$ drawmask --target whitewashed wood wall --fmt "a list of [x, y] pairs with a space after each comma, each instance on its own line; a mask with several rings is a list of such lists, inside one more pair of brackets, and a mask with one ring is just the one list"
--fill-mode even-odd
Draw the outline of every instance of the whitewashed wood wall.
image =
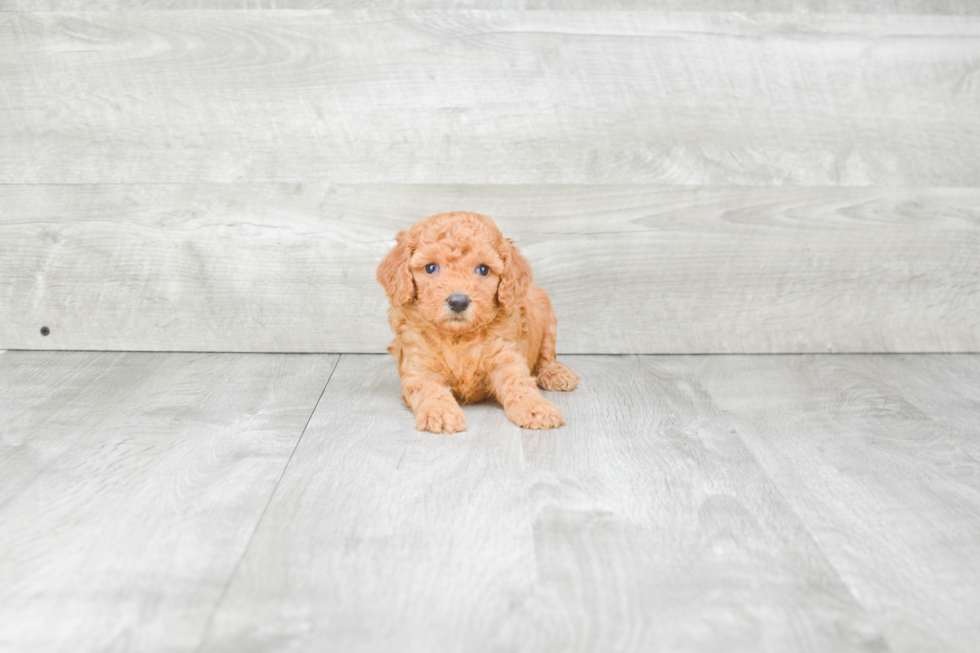
[[776, 0], [764, 2], [548, 0], [444, 2], [185, 1], [132, 2], [0, 0], [0, 349], [382, 352], [390, 338], [374, 270], [399, 230], [436, 211], [471, 210], [490, 214], [526, 253], [558, 310], [561, 353], [980, 351], [980, 3], [965, 1]]

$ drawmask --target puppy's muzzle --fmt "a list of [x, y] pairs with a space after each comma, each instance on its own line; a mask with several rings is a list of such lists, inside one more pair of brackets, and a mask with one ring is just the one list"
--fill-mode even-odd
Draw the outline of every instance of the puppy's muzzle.
[[448, 305], [453, 312], [458, 314], [466, 310], [470, 303], [470, 299], [468, 296], [461, 294], [452, 294], [447, 300]]

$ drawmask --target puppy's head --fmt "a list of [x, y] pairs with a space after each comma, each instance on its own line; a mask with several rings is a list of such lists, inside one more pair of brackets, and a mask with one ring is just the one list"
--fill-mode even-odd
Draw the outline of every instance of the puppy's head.
[[434, 215], [414, 225], [409, 231], [398, 233], [396, 245], [379, 265], [377, 276], [393, 307], [412, 306], [421, 318], [438, 329], [453, 333], [464, 333], [490, 322], [499, 312], [508, 313], [515, 310], [527, 292], [532, 276], [530, 265], [509, 239], [505, 239], [490, 218], [475, 213], [455, 212]]

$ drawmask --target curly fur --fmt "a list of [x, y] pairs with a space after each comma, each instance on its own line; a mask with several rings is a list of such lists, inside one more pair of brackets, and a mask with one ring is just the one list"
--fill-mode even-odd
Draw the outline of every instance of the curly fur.
[[[390, 301], [389, 322], [395, 335], [389, 350], [398, 362], [404, 402], [413, 410], [419, 430], [448, 433], [465, 430], [467, 422], [459, 404], [494, 399], [503, 405], [506, 417], [523, 428], [550, 429], [564, 424], [562, 413], [537, 389], [572, 391], [580, 379], [555, 358], [556, 318], [546, 291], [532, 284], [532, 268], [510, 239], [505, 239], [491, 218], [474, 213], [458, 212], [433, 215], [397, 235], [397, 243], [380, 264], [376, 274]], [[454, 293], [468, 296], [470, 306], [456, 314], [446, 302]], [[439, 266], [435, 273], [425, 272], [431, 262]], [[485, 276], [478, 273], [480, 264], [490, 269]]]

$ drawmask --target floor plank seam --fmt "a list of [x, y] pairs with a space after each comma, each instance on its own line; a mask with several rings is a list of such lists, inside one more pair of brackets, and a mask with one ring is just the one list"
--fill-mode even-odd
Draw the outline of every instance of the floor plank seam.
[[831, 570], [839, 583], [853, 602], [855, 606], [859, 606], [873, 625], [885, 646], [881, 653], [886, 653], [896, 650], [886, 635], [886, 625], [877, 619], [872, 606], [868, 605], [857, 596], [854, 589], [845, 579], [843, 575], [814, 534], [804, 518], [788, 498], [782, 486], [772, 476], [757, 456], [736, 425], [729, 419], [731, 429], [759, 470], [777, 494], [779, 501], [785, 509], [796, 521], [799, 528], [806, 536], [825, 563], [827, 569]]
[[519, 467], [521, 487], [521, 498], [525, 511], [525, 524], [531, 546], [530, 551], [532, 559], [532, 564], [534, 587], [538, 584], [541, 574], [541, 569], [538, 554], [538, 537], [535, 531], [536, 513], [531, 498], [529, 470], [526, 453], [527, 441], [522, 431], [516, 436], [519, 440], [518, 444], [519, 454]]
[[195, 649], [195, 653], [202, 653], [215, 617], [226, 598], [231, 585], [238, 573], [241, 565], [247, 554], [287, 471], [300, 444], [335, 372], [343, 355], [338, 355], [322, 390], [289, 456], [284, 465], [281, 473], [269, 495], [267, 502], [259, 516], [249, 537], [234, 567], [229, 575], [201, 633], [198, 645]]

